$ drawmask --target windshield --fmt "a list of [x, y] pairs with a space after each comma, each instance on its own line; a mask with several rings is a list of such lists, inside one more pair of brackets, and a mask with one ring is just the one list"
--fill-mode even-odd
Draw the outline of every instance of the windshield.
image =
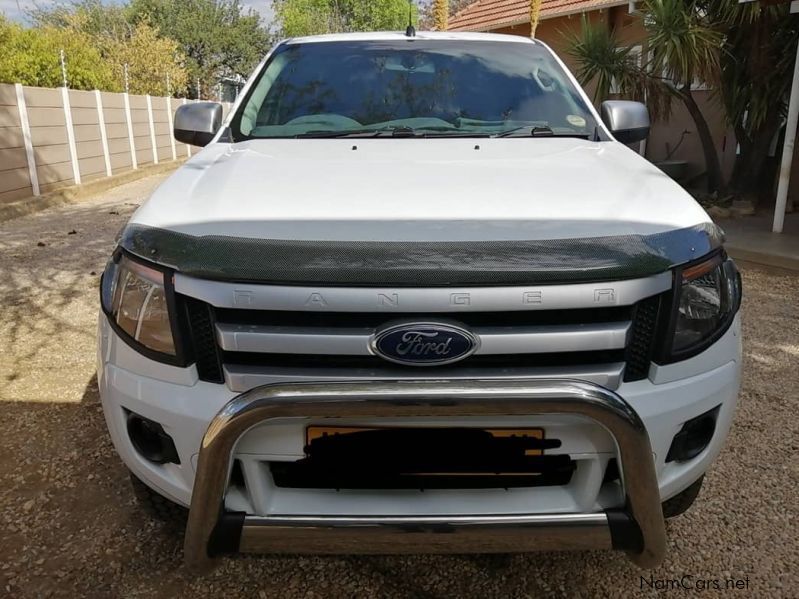
[[537, 44], [516, 42], [428, 40], [411, 40], [287, 43], [275, 51], [231, 123], [234, 141], [256, 138], [374, 136], [386, 135], [453, 136], [576, 136], [595, 138], [596, 124], [582, 98], [548, 50]]

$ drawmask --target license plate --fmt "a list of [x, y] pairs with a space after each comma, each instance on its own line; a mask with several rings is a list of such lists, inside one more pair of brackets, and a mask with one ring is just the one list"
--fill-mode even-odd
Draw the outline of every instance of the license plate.
[[[318, 426], [310, 426], [306, 428], [306, 445], [309, 445], [315, 439], [331, 435], [343, 435], [360, 432], [375, 430], [381, 430], [389, 427], [340, 427]], [[481, 429], [493, 434], [491, 435], [498, 438], [515, 437], [530, 437], [543, 440], [545, 436], [543, 428], [490, 428], [486, 429]], [[539, 449], [525, 449], [525, 455], [532, 456], [536, 456], [543, 455], [543, 450]]]

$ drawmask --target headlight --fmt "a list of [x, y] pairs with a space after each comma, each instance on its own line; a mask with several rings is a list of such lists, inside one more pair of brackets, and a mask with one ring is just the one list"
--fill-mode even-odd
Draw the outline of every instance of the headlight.
[[714, 342], [726, 331], [739, 307], [741, 295], [740, 277], [732, 260], [725, 260], [720, 253], [702, 262], [684, 267], [676, 272], [676, 294], [671, 326], [671, 345], [668, 361], [675, 361], [688, 358], [702, 351]]
[[125, 339], [152, 351], [169, 356], [176, 356], [176, 349], [171, 320], [165, 274], [161, 271], [131, 260], [124, 255], [118, 255], [107, 264], [101, 283], [101, 301], [103, 310]]

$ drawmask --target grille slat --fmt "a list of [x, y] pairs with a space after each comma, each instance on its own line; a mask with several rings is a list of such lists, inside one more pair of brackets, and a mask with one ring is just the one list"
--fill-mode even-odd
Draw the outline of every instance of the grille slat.
[[[240, 352], [327, 355], [352, 355], [371, 356], [370, 340], [376, 329], [364, 328], [272, 326], [216, 323], [217, 342], [223, 350]], [[630, 322], [606, 323], [568, 325], [478, 327], [471, 330], [480, 342], [476, 355], [507, 354], [533, 354], [622, 349], [626, 346]]]
[[[234, 364], [291, 368], [342, 368], [381, 369], [407, 372], [409, 369], [420, 374], [420, 368], [393, 364], [373, 355], [362, 356], [300, 354], [262, 354], [250, 352], [223, 352], [224, 364]], [[449, 365], [449, 368], [467, 367], [492, 368], [500, 369], [504, 368], [562, 366], [600, 364], [624, 361], [624, 349], [595, 352], [570, 352], [539, 354], [483, 355], [475, 354], [459, 362]], [[429, 367], [423, 370], [432, 372]]]
[[633, 311], [633, 306], [612, 306], [603, 308], [593, 308], [480, 312], [463, 311], [387, 312], [344, 312], [327, 310], [314, 312], [305, 311], [263, 310], [215, 308], [216, 321], [221, 323], [269, 326], [323, 328], [327, 329], [344, 328], [376, 328], [391, 320], [421, 321], [427, 319], [453, 319], [469, 327], [505, 327], [596, 324], [629, 321]]
[[432, 376], [449, 380], [485, 380], [515, 378], [532, 379], [565, 379], [586, 381], [611, 389], [617, 389], [621, 381], [625, 362], [579, 366], [556, 366], [521, 368], [504, 368], [489, 367], [485, 368], [446, 366], [427, 369], [394, 367], [388, 363], [382, 368], [272, 367], [257, 365], [226, 364], [224, 368], [227, 384], [232, 391], [244, 392], [261, 385], [304, 382], [337, 381], [413, 380], [426, 376]]

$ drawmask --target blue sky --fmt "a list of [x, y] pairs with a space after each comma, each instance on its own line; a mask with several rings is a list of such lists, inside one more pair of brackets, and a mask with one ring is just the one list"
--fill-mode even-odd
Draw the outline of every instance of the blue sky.
[[[57, 3], [55, 0], [0, 0], [0, 12], [4, 13], [6, 17], [15, 20], [24, 22], [25, 18], [25, 11], [35, 6], [44, 7]], [[273, 16], [272, 5], [271, 0], [242, 0], [242, 4], [246, 7], [250, 7], [260, 13], [265, 24], [271, 23]], [[102, 0], [106, 3], [114, 3], [114, 0]]]

